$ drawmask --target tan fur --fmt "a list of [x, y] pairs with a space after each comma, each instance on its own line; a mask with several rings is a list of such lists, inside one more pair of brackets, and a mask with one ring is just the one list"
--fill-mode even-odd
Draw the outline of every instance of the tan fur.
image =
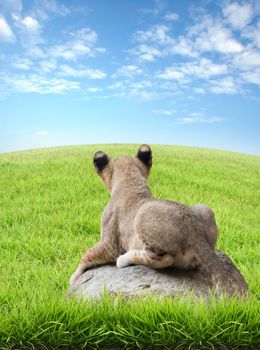
[[205, 268], [217, 273], [218, 281], [224, 278], [215, 253], [215, 245], [218, 231], [212, 210], [206, 206], [201, 204], [193, 207], [187, 206], [177, 202], [167, 201], [154, 199], [146, 182], [151, 166], [151, 159], [145, 164], [141, 156], [151, 153], [150, 147], [144, 144], [139, 148], [137, 157], [120, 157], [113, 160], [102, 152], [95, 153], [94, 161], [99, 160], [103, 157], [108, 159], [108, 163], [101, 171], [96, 164], [97, 171], [111, 194], [111, 199], [103, 212], [101, 226], [101, 241], [85, 252], [75, 272], [71, 277], [70, 283], [74, 282], [87, 268], [97, 265], [116, 262], [119, 268], [134, 264], [147, 265], [157, 269], [173, 266], [189, 269]]

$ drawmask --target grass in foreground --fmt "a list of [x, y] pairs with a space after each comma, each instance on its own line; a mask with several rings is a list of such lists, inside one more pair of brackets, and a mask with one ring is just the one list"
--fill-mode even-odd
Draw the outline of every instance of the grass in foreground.
[[159, 301], [152, 299], [113, 304], [106, 296], [102, 303], [75, 303], [65, 298], [69, 277], [74, 270], [85, 247], [91, 247], [99, 238], [99, 226], [101, 214], [109, 198], [108, 194], [93, 169], [92, 156], [95, 151], [104, 150], [112, 156], [123, 154], [134, 155], [138, 147], [131, 145], [92, 145], [20, 152], [0, 155], [0, 248], [1, 254], [0, 305], [1, 309], [0, 328], [0, 348], [30, 348], [37, 347], [59, 348], [98, 347], [109, 348], [122, 347], [163, 348], [190, 347], [204, 349], [217, 346], [238, 349], [257, 348], [259, 340], [259, 264], [260, 220], [259, 216], [260, 198], [260, 157], [216, 151], [170, 146], [153, 146], [154, 163], [149, 183], [155, 197], [180, 201], [187, 204], [204, 203], [214, 208], [220, 231], [218, 247], [229, 255], [241, 270], [249, 284], [251, 295], [250, 300], [238, 301], [213, 302], [208, 305], [178, 299]]

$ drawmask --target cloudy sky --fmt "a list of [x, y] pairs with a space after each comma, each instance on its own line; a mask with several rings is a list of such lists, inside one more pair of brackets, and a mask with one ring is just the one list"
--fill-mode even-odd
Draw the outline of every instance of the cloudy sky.
[[162, 143], [204, 147], [229, 150], [260, 155], [260, 1], [158, 0], [31, 0], [0, 0], [0, 152], [61, 145], [97, 143]]

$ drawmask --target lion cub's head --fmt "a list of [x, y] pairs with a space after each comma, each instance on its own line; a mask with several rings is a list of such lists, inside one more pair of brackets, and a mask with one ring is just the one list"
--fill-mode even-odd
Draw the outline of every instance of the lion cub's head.
[[93, 159], [94, 165], [98, 175], [101, 177], [109, 191], [111, 191], [113, 184], [113, 180], [118, 179], [124, 180], [129, 180], [133, 177], [140, 176], [140, 175], [146, 178], [148, 177], [152, 164], [152, 153], [151, 149], [148, 145], [144, 144], [139, 147], [139, 148], [135, 157], [119, 157], [114, 159], [110, 158], [107, 154], [101, 151], [96, 152]]

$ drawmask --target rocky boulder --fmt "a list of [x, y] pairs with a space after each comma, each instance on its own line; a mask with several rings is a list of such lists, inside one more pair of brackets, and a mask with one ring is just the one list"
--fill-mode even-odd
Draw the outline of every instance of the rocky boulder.
[[[169, 296], [184, 295], [192, 291], [196, 297], [207, 298], [210, 292], [214, 289], [218, 296], [222, 294], [223, 290], [214, 285], [212, 276], [205, 272], [199, 271], [188, 271], [170, 268], [162, 270], [157, 270], [144, 266], [130, 266], [120, 269], [113, 265], [106, 265], [93, 268], [85, 272], [70, 288], [68, 292], [69, 296], [76, 294], [77, 297], [90, 298], [96, 299], [100, 297], [105, 289], [111, 295], [117, 295], [119, 292], [123, 297], [128, 298], [137, 297], [146, 293], [150, 293], [162, 296]], [[228, 256], [221, 252], [217, 252], [218, 257], [223, 267], [228, 273], [230, 279], [227, 284], [230, 283], [235, 286], [238, 295], [246, 295], [248, 292], [248, 287], [245, 279]]]

